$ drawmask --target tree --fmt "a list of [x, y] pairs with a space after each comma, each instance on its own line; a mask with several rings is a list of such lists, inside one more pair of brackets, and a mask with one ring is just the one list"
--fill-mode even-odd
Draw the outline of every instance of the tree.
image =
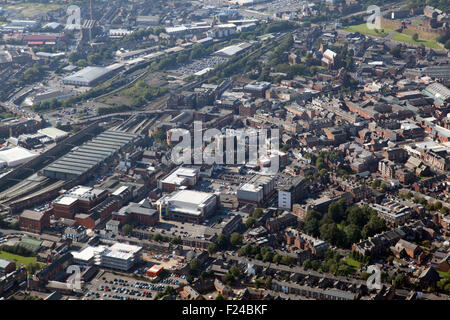
[[224, 282], [228, 285], [231, 285], [235, 280], [233, 276], [229, 271], [228, 274], [227, 272], [224, 278]]
[[216, 300], [225, 300], [223, 296], [219, 293], [216, 297], [215, 301]]
[[361, 238], [361, 233], [360, 228], [356, 225], [353, 224], [346, 226], [344, 229], [348, 243], [351, 244], [358, 242]]
[[252, 217], [256, 219], [258, 219], [263, 216], [263, 212], [264, 213], [262, 209], [261, 208], [258, 208], [254, 209], [254, 211]]
[[305, 221], [304, 230], [307, 233], [314, 236], [318, 236], [319, 234], [319, 222], [322, 217], [320, 213], [314, 210], [309, 212], [306, 216], [304, 220]]
[[312, 265], [311, 260], [307, 259], [303, 262], [302, 267], [306, 270], [311, 269], [312, 267]]
[[210, 255], [215, 253], [216, 251], [217, 253], [217, 245], [215, 243], [211, 243], [208, 247], [208, 252]]
[[223, 250], [227, 248], [228, 248], [229, 244], [229, 240], [228, 236], [224, 235], [225, 234], [220, 234], [217, 239], [216, 242], [216, 243], [218, 250]]
[[364, 213], [361, 207], [357, 206], [353, 206], [349, 208], [346, 220], [348, 224], [352, 224], [357, 226], [362, 227], [366, 224], [368, 219], [366, 215]]
[[230, 271], [229, 271], [233, 276], [234, 278], [239, 280], [242, 276], [242, 274], [241, 270], [237, 267], [233, 265], [230, 269]]
[[133, 231], [133, 227], [131, 225], [127, 224], [125, 224], [122, 228], [122, 232], [126, 235], [132, 234], [130, 233]]
[[251, 228], [256, 222], [255, 218], [251, 217], [247, 219], [245, 223], [245, 224], [247, 228]]
[[233, 247], [237, 247], [241, 245], [242, 243], [242, 235], [236, 232], [234, 233], [232, 233], [230, 237], [230, 242]]
[[414, 33], [412, 37], [413, 40], [417, 42], [419, 38], [419, 37], [418, 33]]
[[282, 262], [281, 261], [281, 256], [279, 254], [275, 254], [272, 259], [272, 262], [277, 264], [278, 263]]
[[272, 279], [271, 277], [267, 277], [265, 281], [265, 286], [267, 289], [271, 289], [272, 287]]
[[398, 288], [403, 286], [405, 284], [406, 280], [406, 279], [405, 275], [401, 274], [399, 274], [394, 278], [393, 283], [394, 287]]
[[387, 187], [386, 183], [383, 182], [380, 186], [380, 188], [384, 193], [387, 189]]
[[190, 265], [190, 270], [193, 271], [197, 271], [199, 270], [201, 265], [200, 261], [196, 258], [193, 258], [190, 262], [189, 267]]
[[380, 187], [381, 183], [381, 180], [377, 179], [375, 179], [372, 183], [372, 187], [375, 188], [376, 188]]
[[192, 284], [195, 278], [193, 277], [195, 276], [189, 275], [188, 275], [186, 279], [189, 284]]

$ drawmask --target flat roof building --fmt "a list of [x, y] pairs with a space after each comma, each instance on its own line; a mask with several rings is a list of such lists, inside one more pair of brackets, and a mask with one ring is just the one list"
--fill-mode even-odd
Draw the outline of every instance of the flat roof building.
[[105, 67], [99, 67], [89, 66], [73, 74], [63, 78], [63, 83], [68, 85], [89, 86], [93, 86], [99, 82], [99, 81], [104, 80], [114, 71], [110, 69]]
[[190, 190], [179, 190], [161, 198], [158, 202], [158, 210], [162, 219], [193, 222], [199, 223], [201, 222], [214, 213], [217, 205], [217, 196], [212, 193], [202, 192]]
[[0, 167], [15, 167], [20, 165], [38, 156], [37, 154], [30, 151], [24, 148], [20, 147], [15, 147], [13, 148], [5, 148], [0, 150]]
[[187, 168], [179, 167], [173, 171], [168, 175], [159, 181], [158, 186], [163, 192], [172, 192], [180, 187], [185, 186], [196, 186], [198, 179], [200, 170], [197, 168]]

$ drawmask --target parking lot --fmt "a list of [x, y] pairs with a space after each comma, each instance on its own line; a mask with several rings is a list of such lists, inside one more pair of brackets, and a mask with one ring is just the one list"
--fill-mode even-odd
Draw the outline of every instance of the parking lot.
[[91, 284], [87, 286], [83, 300], [154, 300], [158, 292], [163, 291], [166, 285], [164, 284], [156, 284], [143, 280], [125, 276], [114, 274], [111, 272], [107, 272], [92, 280]]

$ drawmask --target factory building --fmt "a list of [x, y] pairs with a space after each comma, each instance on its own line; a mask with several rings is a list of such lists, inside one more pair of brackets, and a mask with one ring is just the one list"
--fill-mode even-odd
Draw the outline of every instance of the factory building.
[[89, 66], [73, 74], [63, 78], [63, 83], [67, 85], [86, 86], [94, 86], [100, 82], [105, 80], [109, 78], [114, 72], [118, 70], [122, 65], [115, 65], [117, 64], [105, 67], [99, 67]]
[[98, 168], [103, 163], [110, 160], [119, 152], [123, 150], [139, 139], [136, 135], [108, 130], [102, 133], [96, 137], [80, 146], [74, 148], [67, 154], [52, 163], [43, 169], [43, 175], [50, 178], [62, 180], [70, 180], [91, 172]]
[[24, 148], [20, 147], [16, 147], [12, 148], [5, 148], [0, 150], [0, 168], [5, 167], [16, 167], [38, 156], [38, 155]]
[[181, 221], [185, 221], [193, 223], [201, 223], [215, 212], [217, 205], [217, 197], [214, 193], [201, 192], [190, 190], [179, 190], [161, 198], [157, 203], [159, 213], [162, 219]]

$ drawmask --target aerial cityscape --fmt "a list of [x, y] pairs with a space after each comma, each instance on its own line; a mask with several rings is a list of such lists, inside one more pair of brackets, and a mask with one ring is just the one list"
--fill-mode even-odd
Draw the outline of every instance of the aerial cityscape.
[[[450, 300], [450, 0], [435, 0], [0, 0], [0, 300], [156, 300], [201, 301], [342, 300]], [[188, 307], [182, 315], [216, 315], [226, 310]], [[241, 314], [262, 314], [271, 306], [259, 303], [237, 312]]]

